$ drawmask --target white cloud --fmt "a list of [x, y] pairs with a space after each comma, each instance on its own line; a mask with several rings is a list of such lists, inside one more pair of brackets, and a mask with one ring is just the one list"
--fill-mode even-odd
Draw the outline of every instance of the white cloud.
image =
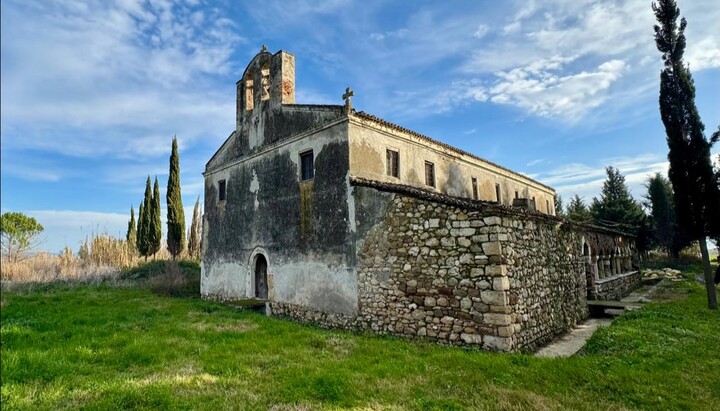
[[526, 164], [527, 167], [531, 167], [542, 163], [545, 162], [545, 159], [536, 159], [531, 161]]
[[505, 35], [517, 32], [521, 29], [521, 22], [517, 21], [508, 24], [503, 27], [503, 32]]
[[481, 39], [486, 36], [489, 31], [489, 27], [486, 25], [482, 24], [477, 27], [477, 28], [474, 34], [475, 39], [476, 38]]
[[[661, 62], [659, 53], [655, 48], [652, 29], [655, 19], [649, 4], [640, 0], [622, 0], [602, 2], [554, 0], [541, 3], [531, 2], [519, 2], [514, 15], [504, 26], [505, 35], [492, 43], [477, 48], [460, 64], [459, 71], [466, 80], [472, 77], [485, 79], [480, 95], [487, 96], [475, 100], [515, 106], [533, 115], [544, 117], [552, 117], [564, 122], [575, 123], [600, 107], [609, 106], [614, 110], [605, 110], [605, 115], [621, 113], [655, 88], [648, 87], [648, 79], [655, 83]], [[712, 7], [706, 2], [694, 2], [686, 4], [680, 13], [688, 19], [686, 58], [694, 72], [720, 66], [720, 40], [714, 31], [715, 21], [720, 18], [720, 8]], [[546, 64], [556, 58], [547, 56], [569, 56], [556, 68]]]
[[[167, 2], [143, 2], [124, 0], [113, 4], [104, 2], [70, 3], [11, 3], [4, 5], [2, 30], [3, 40], [2, 113], [3, 145], [21, 148], [34, 148], [79, 156], [146, 157], [156, 155], [166, 148], [166, 140], [177, 132], [188, 141], [210, 136], [219, 141], [233, 124], [232, 87], [221, 93], [213, 92], [212, 80], [231, 71], [230, 57], [235, 46], [244, 40], [235, 33], [234, 23], [216, 12], [199, 15], [188, 7]], [[22, 24], [4, 24], [8, 21], [22, 21]]]
[[58, 170], [52, 170], [45, 168], [38, 168], [14, 164], [12, 165], [3, 167], [3, 170], [7, 173], [26, 180], [33, 181], [39, 181], [54, 182], [59, 181], [62, 177], [62, 172]]
[[381, 41], [385, 38], [385, 34], [379, 33], [371, 33], [369, 37], [373, 40], [380, 41]]
[[602, 63], [593, 71], [584, 71], [574, 74], [564, 75], [560, 74], [564, 64], [574, 59], [556, 56], [550, 59], [536, 61], [527, 66], [496, 74], [497, 81], [490, 87], [476, 87], [472, 92], [474, 98], [479, 101], [490, 101], [497, 104], [511, 105], [519, 107], [541, 117], [562, 117], [571, 122], [579, 120], [588, 111], [601, 105], [608, 97], [605, 91], [621, 77], [627, 66], [622, 60], [613, 60]]
[[708, 37], [701, 40], [686, 51], [686, 60], [690, 66], [691, 71], [695, 72], [707, 69], [716, 68], [720, 67], [720, 37]]
[[631, 157], [620, 157], [606, 158], [595, 162], [591, 165], [584, 163], [568, 163], [534, 175], [533, 177], [544, 183], [554, 187], [563, 198], [568, 199], [576, 194], [586, 199], [586, 203], [599, 195], [606, 177], [605, 167], [610, 166], [617, 168], [624, 177], [626, 183], [635, 199], [640, 201], [646, 190], [644, 185], [649, 177], [657, 172], [667, 175], [668, 164], [663, 156], [655, 154], [642, 154]]

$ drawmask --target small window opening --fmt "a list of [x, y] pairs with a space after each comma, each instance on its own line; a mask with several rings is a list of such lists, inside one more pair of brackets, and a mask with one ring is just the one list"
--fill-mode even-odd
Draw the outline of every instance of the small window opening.
[[249, 111], [254, 109], [254, 98], [253, 81], [251, 75], [245, 81], [245, 109]]
[[314, 178], [314, 163], [313, 150], [300, 154], [301, 170], [301, 180], [309, 180]]
[[549, 200], [546, 200], [546, 210], [548, 214], [552, 214], [551, 209], [550, 211], [550, 207]]
[[499, 184], [495, 184], [496, 201], [499, 203], [503, 202], [502, 201], [501, 196], [501, 191], [500, 186]]
[[387, 149], [386, 152], [387, 161], [386, 168], [387, 175], [399, 178], [399, 152], [391, 149]]
[[473, 177], [472, 176], [471, 182], [472, 180], [473, 199], [478, 200], [479, 198], [478, 191], [477, 178]]
[[516, 199], [519, 198], [519, 194], [517, 190], [516, 190], [514, 194]]
[[435, 187], [435, 173], [434, 164], [431, 162], [425, 161], [425, 171], [426, 185], [433, 187]]
[[219, 201], [225, 201], [226, 199], [226, 180], [220, 180], [218, 183], [218, 197]]
[[269, 64], [265, 64], [267, 65], [261, 70], [261, 100], [264, 101], [270, 99], [270, 75]]

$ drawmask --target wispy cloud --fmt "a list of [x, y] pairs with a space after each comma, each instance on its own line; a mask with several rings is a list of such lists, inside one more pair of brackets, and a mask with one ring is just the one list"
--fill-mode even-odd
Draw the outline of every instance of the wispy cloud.
[[544, 159], [536, 159], [531, 161], [526, 164], [527, 167], [531, 167], [542, 163], [546, 160]]
[[60, 170], [56, 170], [31, 167], [14, 164], [12, 165], [6, 165], [2, 168], [7, 174], [15, 176], [28, 181], [37, 181], [54, 182], [59, 181], [62, 177], [63, 172]]
[[[3, 43], [2, 109], [4, 145], [21, 148], [33, 148], [79, 156], [150, 156], [160, 154], [166, 139], [176, 133], [182, 133], [184, 139], [191, 140], [208, 135], [222, 136], [232, 123], [232, 90], [219, 93], [209, 86], [216, 77], [226, 75], [231, 69], [230, 58], [236, 45], [242, 42], [234, 23], [218, 13], [199, 13], [191, 5], [166, 2], [144, 2], [125, 0], [114, 3], [28, 2], [3, 4], [2, 36], [13, 40]], [[8, 23], [21, 20], [23, 24]]]
[[567, 198], [577, 194], [584, 198], [589, 199], [598, 195], [606, 178], [605, 167], [610, 166], [617, 168], [623, 176], [634, 197], [638, 200], [644, 195], [646, 190], [644, 184], [650, 176], [657, 172], [667, 175], [668, 164], [664, 157], [654, 154], [642, 154], [631, 157], [616, 157], [602, 159], [591, 164], [581, 163], [569, 163], [535, 174], [534, 178], [555, 188], [562, 197]]

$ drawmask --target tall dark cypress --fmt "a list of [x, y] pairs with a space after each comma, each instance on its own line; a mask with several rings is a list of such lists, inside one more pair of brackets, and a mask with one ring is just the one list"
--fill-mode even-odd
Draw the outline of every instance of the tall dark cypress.
[[131, 216], [130, 220], [128, 224], [128, 229], [126, 235], [126, 241], [129, 248], [133, 252], [137, 250], [136, 243], [137, 236], [136, 227], [136, 223], [134, 211], [134, 207], [131, 206]]
[[193, 214], [191, 222], [191, 226], [189, 231], [188, 250], [189, 254], [192, 259], [200, 259], [200, 243], [201, 227], [199, 205], [199, 195], [193, 210]]
[[154, 255], [161, 249], [162, 233], [161, 211], [160, 204], [160, 195], [159, 184], [156, 175], [154, 182], [153, 196], [152, 196], [150, 209], [149, 240], [149, 246], [148, 255]]
[[146, 261], [149, 255], [150, 245], [149, 235], [151, 220], [150, 216], [152, 204], [152, 194], [150, 177], [148, 176], [146, 181], [146, 185], [143, 202], [141, 203], [139, 217], [137, 235], [137, 247], [141, 256], [145, 257]]
[[678, 223], [683, 229], [699, 242], [703, 261], [709, 309], [717, 309], [717, 300], [706, 242], [707, 235], [714, 236], [719, 229], [716, 215], [720, 209], [720, 188], [714, 176], [710, 159], [710, 149], [717, 140], [715, 134], [709, 141], [704, 136], [704, 126], [694, 102], [695, 94], [694, 82], [688, 66], [682, 61], [686, 42], [684, 31], [687, 25], [685, 18], [681, 18], [678, 26], [677, 21], [680, 16], [680, 11], [675, 0], [661, 0], [651, 6], [659, 24], [654, 26], [656, 46], [661, 53], [664, 67], [660, 75], [659, 107], [662, 120], [665, 127], [669, 152], [668, 157], [670, 164], [668, 175], [674, 189], [675, 210]]
[[179, 159], [176, 136], [172, 141], [172, 149], [169, 163], [169, 174], [166, 197], [167, 203], [167, 247], [174, 260], [184, 250], [185, 244], [185, 220], [181, 194], [180, 181]]

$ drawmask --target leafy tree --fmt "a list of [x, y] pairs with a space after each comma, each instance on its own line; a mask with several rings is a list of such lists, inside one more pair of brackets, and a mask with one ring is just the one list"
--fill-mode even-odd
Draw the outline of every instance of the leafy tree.
[[155, 177], [153, 191], [150, 208], [151, 212], [150, 211], [149, 238], [149, 246], [148, 255], [154, 255], [161, 249], [162, 235], [161, 208], [160, 205], [160, 192], [157, 177]]
[[137, 242], [136, 220], [135, 219], [134, 209], [131, 205], [131, 216], [130, 220], [128, 224], [128, 229], [126, 235], [126, 239], [128, 246], [133, 251], [137, 250], [136, 242]]
[[177, 143], [175, 136], [172, 141], [172, 149], [170, 159], [169, 174], [166, 197], [167, 203], [167, 247], [174, 260], [183, 251], [185, 244], [185, 220], [181, 194], [180, 181], [179, 159]]
[[564, 214], [563, 203], [562, 198], [559, 194], [555, 194], [554, 196], [555, 214], [557, 216], [563, 216]]
[[583, 200], [579, 195], [575, 194], [570, 200], [567, 209], [566, 216], [567, 218], [575, 221], [584, 222], [588, 221], [592, 219], [592, 217], [588, 208], [585, 204]]
[[143, 201], [140, 206], [137, 234], [137, 248], [141, 256], [145, 257], [145, 261], [151, 253], [149, 252], [150, 248], [150, 238], [151, 220], [152, 194], [149, 175], [146, 181], [146, 186]]
[[16, 262], [22, 258], [23, 254], [39, 245], [40, 243], [39, 236], [45, 228], [34, 218], [18, 212], [5, 212], [0, 217], [0, 238], [2, 247], [2, 251], [11, 261]]
[[637, 226], [641, 226], [645, 219], [645, 215], [640, 205], [633, 199], [625, 182], [625, 178], [621, 175], [619, 171], [613, 167], [606, 167], [607, 179], [604, 183], [599, 199], [594, 197], [590, 210], [592, 217], [597, 220], [624, 224]]
[[660, 75], [659, 107], [662, 121], [665, 127], [669, 152], [668, 157], [670, 165], [669, 176], [675, 195], [675, 207], [678, 224], [699, 242], [704, 268], [709, 309], [717, 309], [717, 299], [706, 241], [707, 236], [716, 237], [720, 229], [717, 215], [720, 208], [720, 188], [713, 172], [710, 157], [710, 149], [720, 136], [716, 133], [707, 141], [704, 132], [704, 127], [694, 101], [695, 95], [694, 82], [688, 66], [682, 61], [686, 42], [684, 34], [687, 22], [683, 17], [677, 25], [680, 11], [675, 0], [661, 0], [651, 6], [659, 24], [654, 25], [656, 47], [661, 52], [664, 65]]
[[201, 225], [199, 207], [199, 195], [193, 210], [193, 214], [189, 234], [188, 251], [192, 259], [200, 259], [201, 249], [200, 245], [201, 237]]

